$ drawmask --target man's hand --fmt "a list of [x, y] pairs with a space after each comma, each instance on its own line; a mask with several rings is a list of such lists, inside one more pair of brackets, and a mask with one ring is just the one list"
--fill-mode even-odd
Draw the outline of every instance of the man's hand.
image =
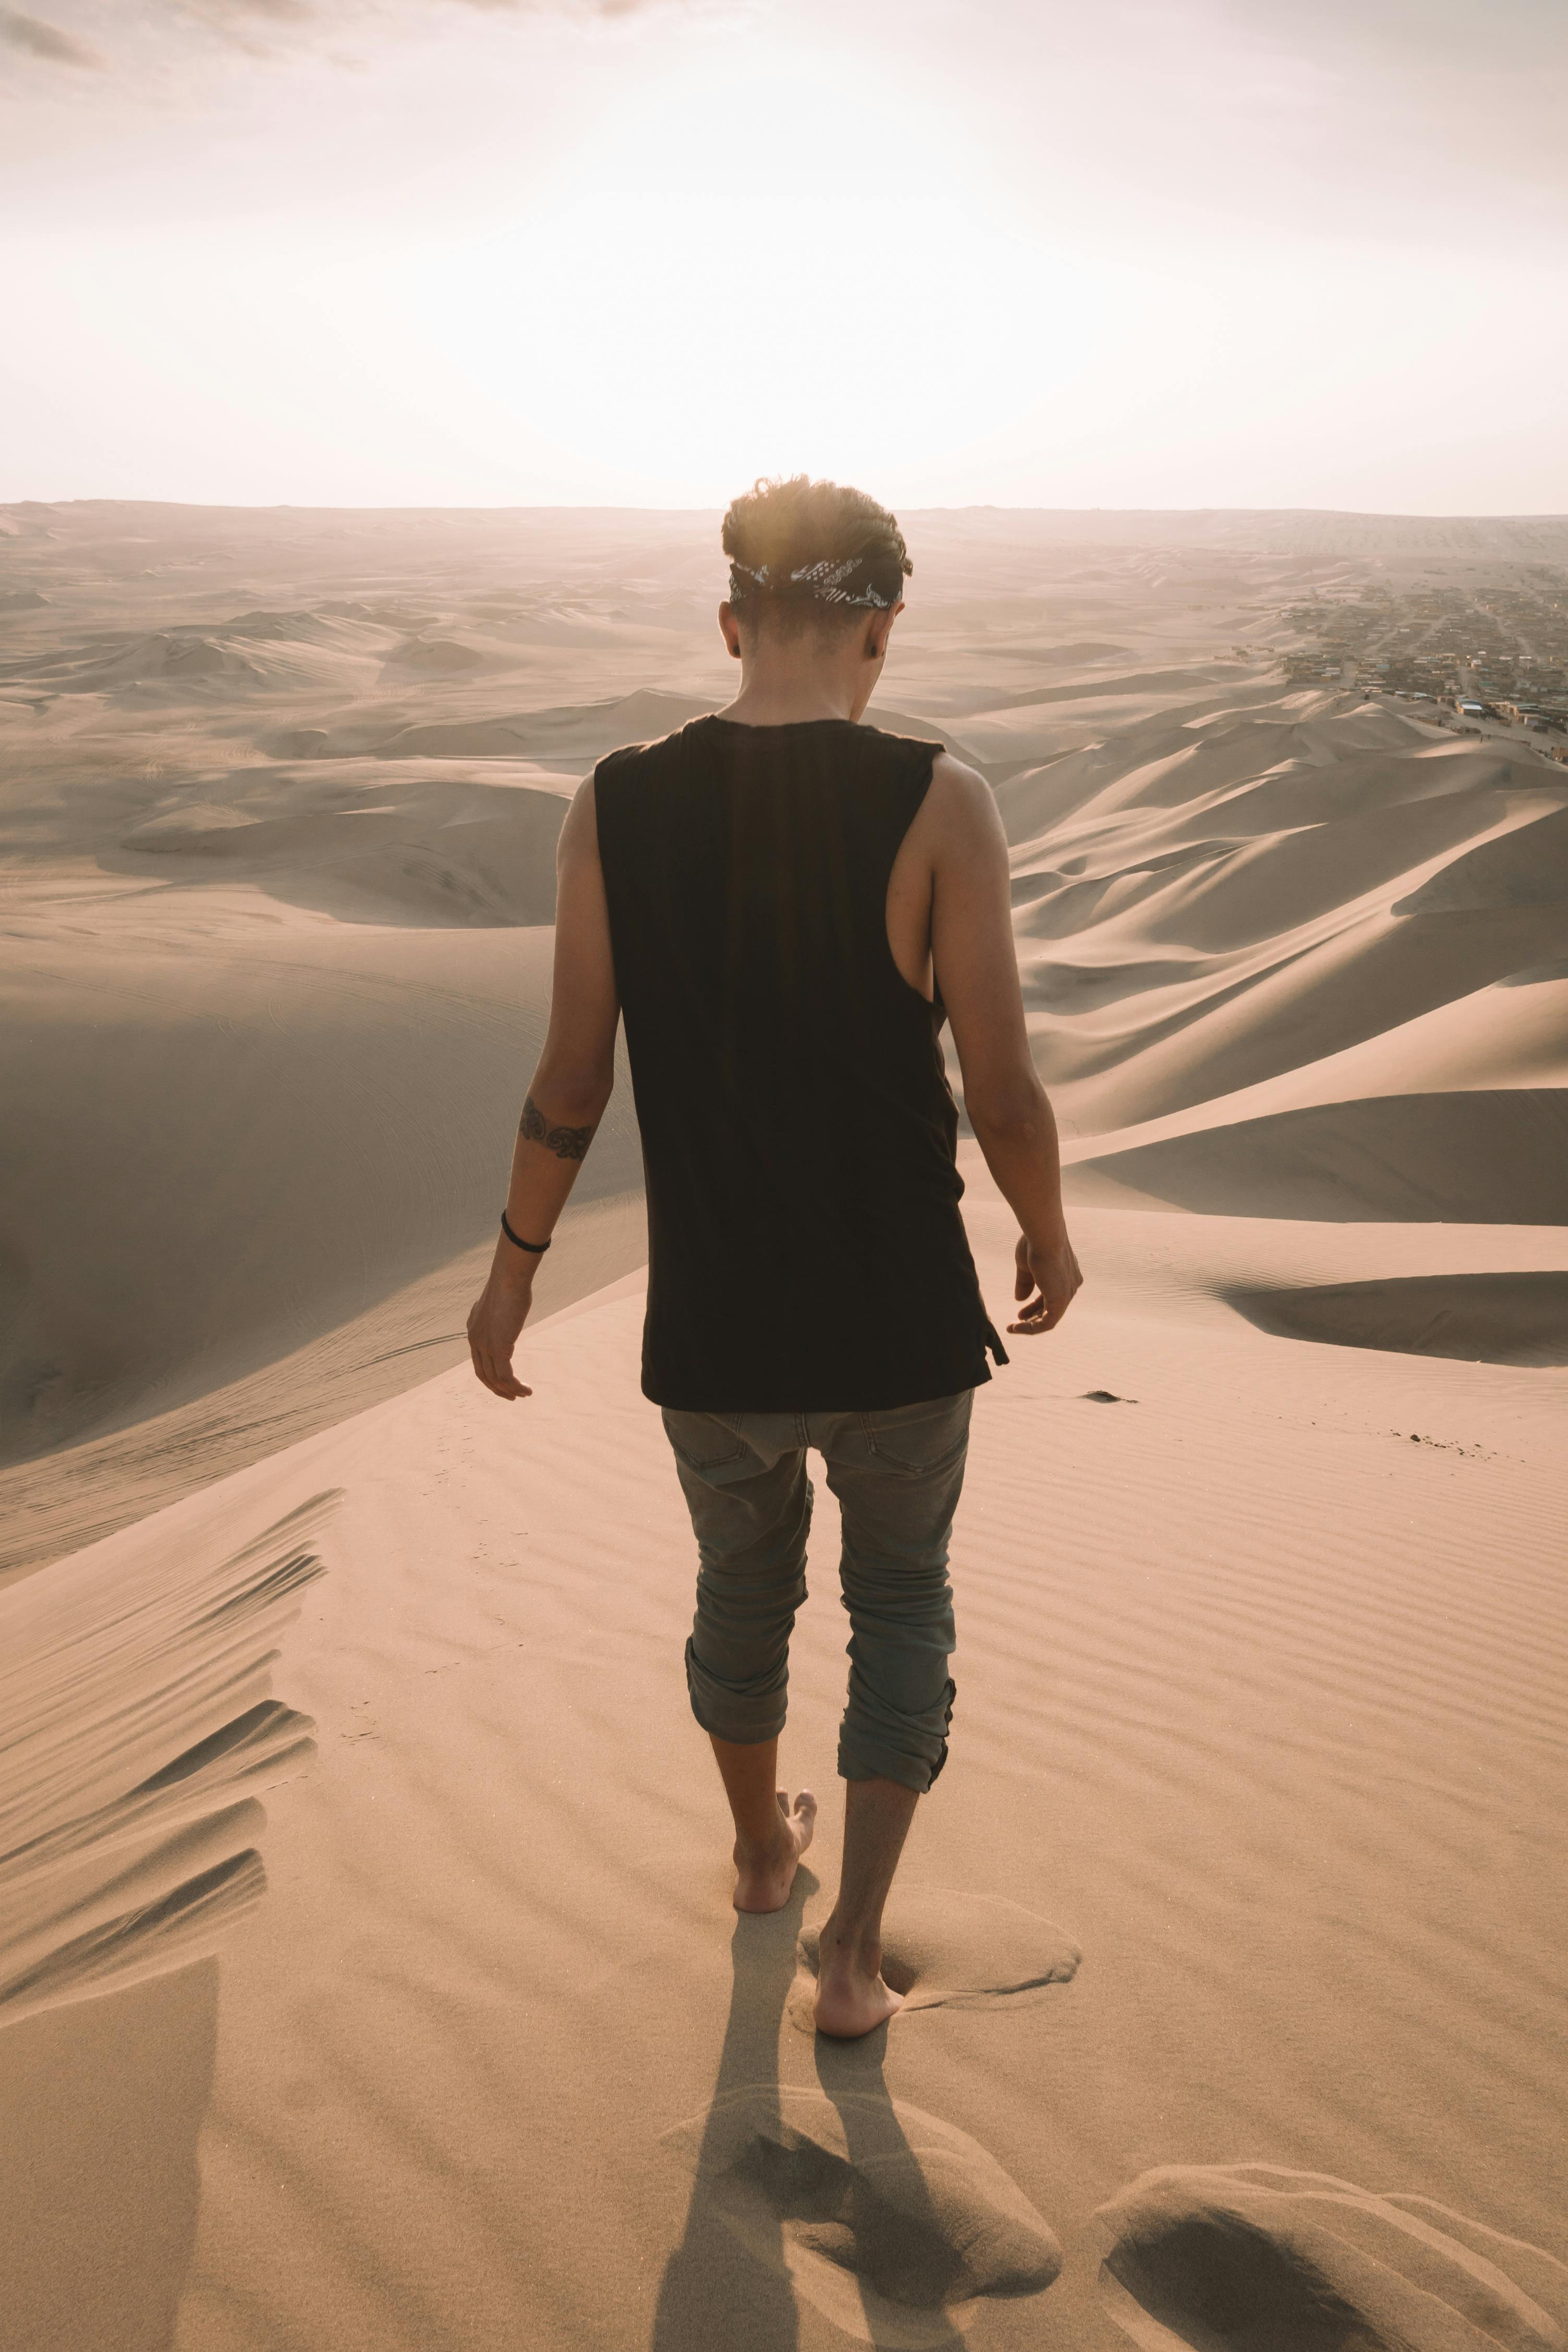
[[466, 1326], [473, 1368], [478, 1380], [496, 1395], [508, 1402], [530, 1396], [533, 1391], [516, 1379], [512, 1367], [513, 1352], [532, 1305], [534, 1265], [526, 1260], [514, 1274], [494, 1267], [483, 1291], [471, 1310]]
[[1009, 1334], [1032, 1335], [1053, 1328], [1061, 1320], [1082, 1282], [1082, 1274], [1064, 1228], [1048, 1244], [1033, 1244], [1020, 1234], [1016, 1255], [1015, 1298], [1022, 1303], [1019, 1318], [1006, 1326]]

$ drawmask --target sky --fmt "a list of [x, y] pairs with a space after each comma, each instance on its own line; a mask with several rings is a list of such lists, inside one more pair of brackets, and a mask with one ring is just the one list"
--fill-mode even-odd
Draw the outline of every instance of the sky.
[[102, 497], [253, 504], [720, 506], [753, 476], [800, 470], [855, 481], [902, 506], [1335, 508], [1416, 513], [1568, 513], [1568, 0], [37, 0], [0, 11], [0, 499]]

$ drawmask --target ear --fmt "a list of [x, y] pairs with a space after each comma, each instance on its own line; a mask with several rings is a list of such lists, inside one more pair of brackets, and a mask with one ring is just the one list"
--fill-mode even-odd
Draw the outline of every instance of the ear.
[[865, 652], [868, 659], [880, 660], [885, 656], [892, 627], [898, 614], [904, 609], [903, 599], [886, 611], [874, 614], [867, 631]]
[[738, 660], [742, 658], [740, 635], [736, 614], [732, 606], [727, 600], [721, 604], [718, 612], [718, 624], [728, 652], [732, 658]]

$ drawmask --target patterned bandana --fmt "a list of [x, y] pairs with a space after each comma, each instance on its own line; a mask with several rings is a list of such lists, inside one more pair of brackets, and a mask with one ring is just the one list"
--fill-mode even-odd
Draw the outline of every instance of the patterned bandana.
[[731, 604], [745, 601], [747, 594], [765, 593], [781, 597], [814, 599], [831, 605], [886, 610], [899, 601], [903, 591], [903, 570], [895, 557], [855, 555], [835, 561], [825, 559], [810, 566], [776, 575], [768, 564], [754, 568], [731, 560], [729, 598]]

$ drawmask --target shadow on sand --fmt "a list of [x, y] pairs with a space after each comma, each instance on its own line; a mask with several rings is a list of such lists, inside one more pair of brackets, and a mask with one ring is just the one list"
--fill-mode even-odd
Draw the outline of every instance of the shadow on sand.
[[784, 1910], [771, 1915], [737, 1915], [732, 1943], [732, 1994], [712, 2105], [680, 2152], [695, 2175], [683, 2237], [669, 2259], [661, 2286], [652, 2340], [653, 2352], [793, 2352], [798, 2341], [795, 2294], [784, 2261], [782, 2224], [778, 2225], [776, 2260], [752, 2259], [729, 2225], [726, 2165], [729, 2102], [737, 2094], [751, 2094], [765, 2115], [771, 2096], [773, 2119], [779, 2121], [779, 2034], [796, 1968], [796, 1948], [805, 1901], [819, 1882], [802, 1866]]
[[167, 2352], [195, 2240], [199, 2191], [197, 2147], [212, 2084], [216, 2046], [219, 1965], [210, 1959], [123, 1991], [49, 2010], [0, 2032], [0, 2214], [4, 2215], [5, 2290], [0, 2307], [2, 2352]]
[[795, 2352], [800, 2304], [809, 2304], [845, 2336], [883, 2352], [959, 2352], [964, 2309], [981, 2298], [1035, 2295], [1051, 2284], [1061, 2252], [1040, 2216], [988, 2153], [962, 2132], [891, 2096], [883, 2076], [887, 2026], [852, 2044], [815, 2038], [816, 2086], [784, 2084], [779, 2077], [779, 2035], [799, 1965], [797, 1939], [806, 1886], [800, 1884], [788, 1907], [777, 1915], [737, 1920], [732, 2000], [713, 2101], [705, 2112], [664, 2135], [664, 2145], [694, 2178], [684, 2234], [664, 2274], [652, 2342], [654, 2352]]
[[[859, 2042], [838, 2042], [818, 2033], [813, 2049], [818, 2079], [841, 2120], [850, 2168], [848, 2228], [862, 2257], [855, 2266], [862, 2279], [865, 2339], [884, 2352], [943, 2352], [964, 2342], [944, 2306], [962, 2284], [963, 2260], [951, 2240], [947, 2216], [939, 2211], [886, 2084], [883, 2071], [889, 2028], [885, 2023]], [[898, 2204], [891, 2210], [877, 2184], [889, 2174], [899, 2183]], [[885, 2313], [886, 2303], [905, 2307], [908, 2315]]]

